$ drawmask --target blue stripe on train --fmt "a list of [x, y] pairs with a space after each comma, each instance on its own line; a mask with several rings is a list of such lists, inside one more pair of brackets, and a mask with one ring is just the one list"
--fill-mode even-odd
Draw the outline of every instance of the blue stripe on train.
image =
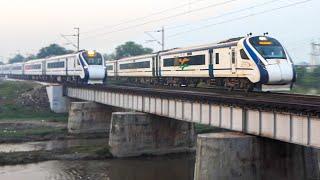
[[263, 66], [261, 60], [259, 58], [249, 46], [246, 41], [247, 40], [242, 41], [244, 42], [244, 47], [245, 47], [247, 51], [250, 55], [257, 66], [259, 70], [260, 74], [260, 79], [259, 83], [264, 84], [268, 82], [269, 80], [269, 76], [267, 70]]
[[80, 53], [79, 56], [80, 63], [83, 69], [85, 74], [84, 79], [85, 82], [87, 82], [89, 78], [89, 74], [88, 69], [84, 68], [85, 65], [82, 59]]

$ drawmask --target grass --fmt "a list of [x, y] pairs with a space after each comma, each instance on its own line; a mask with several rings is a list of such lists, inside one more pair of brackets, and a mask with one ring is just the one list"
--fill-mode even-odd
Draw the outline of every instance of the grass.
[[0, 153], [0, 166], [7, 165], [23, 164], [30, 163], [45, 161], [52, 160], [62, 160], [60, 159], [67, 160], [65, 159], [72, 160], [86, 160], [90, 159], [95, 160], [99, 160], [103, 159], [112, 158], [112, 156], [109, 150], [109, 147], [105, 145], [101, 145], [103, 146], [90, 146], [92, 147], [86, 146], [72, 147], [70, 148], [50, 151], [44, 150], [36, 151], [22, 152]]
[[217, 129], [211, 126], [207, 125], [199, 124], [195, 124], [195, 130], [197, 134], [201, 134], [206, 133], [215, 132]]
[[319, 95], [320, 95], [320, 90], [315, 88], [309, 88], [297, 86], [293, 88], [292, 93], [306, 94]]
[[101, 157], [105, 157], [104, 156], [108, 157], [112, 156], [110, 152], [110, 147], [107, 145], [100, 145], [98, 146], [79, 146], [68, 148], [65, 152], [70, 154], [79, 153], [84, 153], [88, 154], [97, 155]]
[[11, 138], [23, 138], [31, 136], [37, 136], [42, 137], [48, 135], [52, 135], [56, 134], [58, 135], [67, 133], [65, 128], [49, 127], [37, 127], [35, 128], [26, 129], [20, 130], [1, 130], [0, 133], [0, 139]]
[[42, 109], [40, 110], [30, 106], [24, 106], [16, 103], [16, 99], [22, 94], [35, 88], [41, 86], [41, 85], [32, 82], [16, 81], [2, 81], [0, 84], [0, 120], [8, 120], [13, 119], [18, 120], [16, 119], [23, 120], [49, 120], [65, 122], [67, 121], [67, 114], [57, 114], [52, 112], [48, 109]]

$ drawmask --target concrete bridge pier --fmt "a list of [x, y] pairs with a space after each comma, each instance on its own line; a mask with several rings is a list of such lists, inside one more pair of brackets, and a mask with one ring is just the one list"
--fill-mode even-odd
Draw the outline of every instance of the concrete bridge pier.
[[111, 107], [92, 102], [91, 102], [85, 101], [87, 102], [72, 102], [70, 108], [69, 112], [68, 127], [68, 132], [71, 133], [77, 133], [75, 134], [82, 133], [108, 133], [109, 131], [112, 111]]
[[185, 122], [162, 117], [149, 115], [144, 113], [134, 112], [117, 112], [112, 114], [112, 120], [110, 129], [109, 142], [112, 154], [116, 157], [128, 157], [137, 156], [145, 154], [149, 154], [156, 155], [182, 152], [186, 152], [194, 150], [195, 135], [193, 123]]
[[48, 97], [50, 105], [50, 108], [53, 112], [58, 113], [67, 113], [69, 109], [70, 103], [69, 99], [70, 98], [63, 96], [63, 86], [61, 85], [51, 85], [46, 87]]
[[217, 179], [221, 180], [238, 179], [252, 180], [261, 179], [288, 179], [292, 180], [311, 179], [320, 179], [318, 159], [319, 152], [312, 148], [302, 146], [269, 139], [256, 137], [239, 133], [230, 132], [202, 134], [197, 137], [197, 150], [194, 180], [206, 180]]

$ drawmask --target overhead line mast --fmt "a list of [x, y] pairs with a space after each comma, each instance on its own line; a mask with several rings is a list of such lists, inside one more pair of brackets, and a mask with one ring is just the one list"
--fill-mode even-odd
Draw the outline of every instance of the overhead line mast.
[[[162, 50], [162, 52], [165, 48], [165, 32], [164, 27], [163, 25], [162, 29], [155, 31], [148, 31], [144, 32], [151, 38], [151, 40], [147, 40], [147, 42], [157, 42], [160, 46], [161, 44]], [[161, 37], [162, 35], [161, 42], [151, 34], [150, 33], [152, 32], [161, 32]]]
[[[79, 52], [80, 48], [80, 28], [78, 27], [73, 28], [76, 30], [76, 33], [71, 35], [67, 35], [61, 34], [61, 35], [66, 41], [77, 49], [77, 52]], [[66, 37], [70, 36], [68, 37], [72, 36], [70, 37], [76, 37], [77, 41], [77, 44], [75, 44]]]
[[80, 28], [79, 27], [75, 27], [77, 28], [73, 28], [78, 32], [76, 33], [77, 39], [77, 51], [81, 50], [80, 49]]

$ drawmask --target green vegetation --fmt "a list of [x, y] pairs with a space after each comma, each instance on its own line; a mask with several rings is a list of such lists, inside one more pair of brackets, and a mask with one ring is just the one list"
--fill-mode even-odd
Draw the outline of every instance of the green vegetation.
[[15, 55], [12, 59], [11, 57], [9, 60], [10, 65], [12, 63], [14, 63], [23, 62], [25, 58], [20, 54]]
[[27, 120], [42, 120], [63, 121], [68, 120], [66, 114], [57, 114], [52, 112], [47, 108], [36, 109], [35, 107], [28, 106], [22, 105], [16, 102], [17, 98], [23, 93], [29, 91], [35, 87], [40, 86], [34, 83], [18, 81], [4, 81], [0, 83], [0, 120], [20, 119]]
[[0, 130], [0, 141], [2, 138], [2, 140], [11, 138], [18, 139], [23, 138], [27, 138], [31, 136], [34, 138], [37, 136], [40, 137], [38, 138], [43, 137], [49, 135], [51, 136], [58, 135], [66, 134], [66, 128], [58, 127], [52, 127], [46, 126], [48, 127], [36, 127], [27, 129], [17, 130]]
[[0, 165], [9, 165], [22, 164], [38, 162], [52, 160], [61, 160], [59, 159], [68, 160], [81, 160], [81, 159], [85, 160], [89, 159], [94, 160], [99, 160], [103, 159], [112, 158], [112, 156], [107, 145], [100, 145], [98, 146], [80, 146], [63, 149], [60, 149], [48, 151], [44, 150], [36, 151], [22, 152], [0, 153]]
[[297, 79], [293, 92], [306, 94], [304, 93], [313, 94], [320, 94], [320, 67], [318, 67], [314, 69], [308, 69], [304, 67], [300, 67], [296, 68], [297, 75]]
[[40, 49], [36, 57], [39, 58], [44, 58], [50, 56], [57, 55], [61, 55], [68, 54], [73, 52], [72, 50], [68, 50], [63, 47], [62, 47], [57, 44], [52, 44], [48, 46]]
[[132, 41], [129, 41], [124, 44], [117, 46], [115, 50], [115, 53], [109, 54], [105, 54], [105, 56], [104, 56], [106, 60], [120, 59], [121, 58], [127, 57], [140, 55], [152, 53], [154, 51], [150, 48], [146, 48], [139, 44], [136, 44], [136, 43]]
[[195, 132], [198, 134], [209, 133], [213, 132], [217, 132], [218, 129], [208, 125], [199, 124], [195, 124]]
[[98, 146], [79, 146], [68, 148], [65, 152], [69, 154], [80, 153], [84, 153], [94, 155], [98, 155], [100, 157], [110, 157], [112, 156], [110, 151], [110, 147], [107, 145], [100, 145]]
[[68, 50], [61, 46], [57, 44], [50, 44], [49, 46], [41, 48], [37, 54], [35, 55], [32, 54], [27, 57], [22, 56], [24, 55], [18, 54], [17, 54], [13, 57], [9, 59], [9, 63], [16, 63], [30, 60], [44, 58], [50, 56], [58, 55], [62, 55], [72, 53], [74, 52], [72, 50]]

